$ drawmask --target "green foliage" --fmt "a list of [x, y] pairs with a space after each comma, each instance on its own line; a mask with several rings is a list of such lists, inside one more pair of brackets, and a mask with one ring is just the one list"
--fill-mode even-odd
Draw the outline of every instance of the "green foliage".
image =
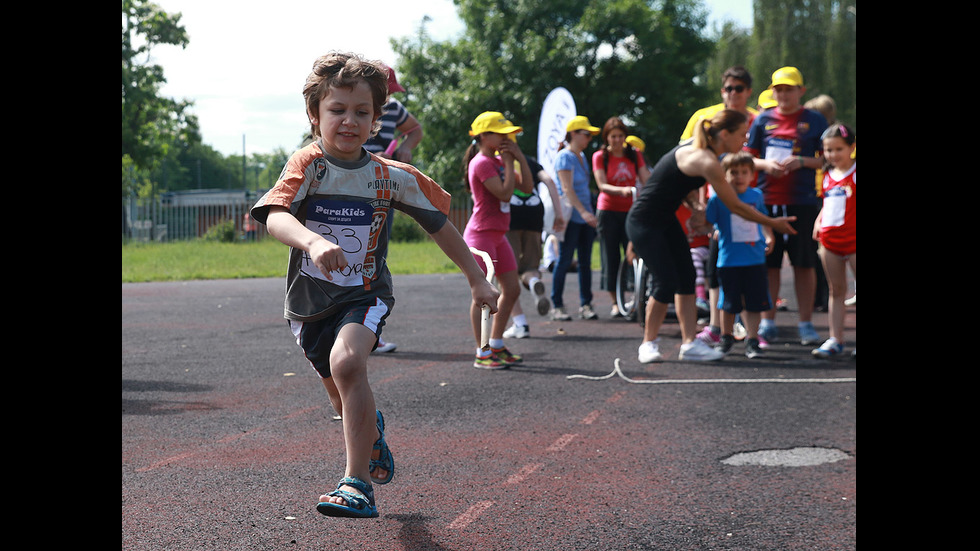
[[[148, 62], [151, 48], [162, 44], [186, 47], [189, 41], [186, 31], [179, 23], [180, 14], [171, 16], [155, 4], [146, 0], [122, 0], [122, 11], [121, 151], [139, 171], [157, 169], [165, 159], [174, 152], [200, 140], [196, 117], [186, 112], [192, 103], [158, 96], [159, 89], [166, 82], [162, 67]], [[123, 196], [132, 192], [124, 187]]]
[[395, 242], [419, 242], [429, 240], [428, 234], [409, 216], [403, 213], [396, 211], [391, 211], [394, 215], [391, 230], [390, 241]]
[[468, 29], [460, 40], [436, 43], [422, 25], [415, 36], [391, 43], [399, 58], [398, 75], [408, 91], [404, 103], [425, 126], [425, 139], [417, 150], [420, 167], [452, 193], [462, 190], [465, 179], [461, 158], [471, 138], [466, 134], [473, 119], [484, 110], [500, 111], [525, 129], [518, 141], [524, 151], [534, 157], [541, 104], [550, 91], [560, 85], [572, 92], [578, 111], [599, 127], [611, 116], [623, 116], [646, 142], [651, 156], [671, 148], [703, 93], [694, 82], [697, 68], [712, 51], [712, 44], [701, 35], [706, 19], [702, 4], [694, 0], [664, 0], [658, 10], [644, 0], [554, 0], [548, 1], [458, 0], [458, 13]]
[[795, 66], [802, 72], [807, 91], [803, 101], [824, 93], [832, 97], [837, 105], [837, 118], [856, 127], [856, 0], [753, 0], [754, 25], [752, 29], [741, 29], [730, 22], [723, 23], [721, 29], [716, 31], [716, 49], [702, 78], [707, 90], [711, 90], [713, 103], [719, 101], [720, 76], [727, 67], [734, 65], [744, 65], [753, 76], [753, 93], [756, 97], [769, 86], [772, 72], [783, 66]]
[[209, 227], [200, 239], [207, 241], [230, 243], [236, 240], [235, 222], [231, 220], [224, 220]]

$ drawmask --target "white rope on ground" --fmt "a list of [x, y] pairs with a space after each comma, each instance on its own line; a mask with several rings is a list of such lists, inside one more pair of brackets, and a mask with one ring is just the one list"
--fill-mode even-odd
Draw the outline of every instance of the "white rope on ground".
[[664, 380], [653, 380], [645, 379], [635, 380], [626, 376], [620, 369], [620, 359], [616, 358], [614, 362], [614, 371], [604, 376], [568, 375], [566, 379], [582, 379], [595, 381], [608, 379], [616, 375], [630, 383], [639, 384], [687, 384], [710, 383], [833, 383], [856, 382], [856, 378], [795, 378], [791, 379], [779, 378], [733, 379], [698, 379]]

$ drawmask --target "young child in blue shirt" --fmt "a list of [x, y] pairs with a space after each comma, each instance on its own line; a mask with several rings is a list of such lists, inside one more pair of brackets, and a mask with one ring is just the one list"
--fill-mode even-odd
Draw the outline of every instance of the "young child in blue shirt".
[[[771, 309], [767, 271], [765, 260], [772, 247], [773, 235], [771, 228], [743, 218], [732, 212], [714, 195], [708, 202], [706, 210], [706, 220], [714, 225], [718, 233], [719, 250], [717, 267], [721, 291], [719, 301], [722, 329], [721, 340], [715, 348], [726, 354], [734, 344], [733, 328], [736, 314], [741, 314], [746, 331], [745, 354], [750, 358], [759, 357], [762, 353], [759, 343], [758, 332], [762, 312]], [[766, 213], [762, 192], [750, 186], [754, 180], [754, 162], [751, 154], [743, 151], [726, 155], [722, 162], [727, 181], [732, 185], [741, 201], [754, 206], [762, 213]]]

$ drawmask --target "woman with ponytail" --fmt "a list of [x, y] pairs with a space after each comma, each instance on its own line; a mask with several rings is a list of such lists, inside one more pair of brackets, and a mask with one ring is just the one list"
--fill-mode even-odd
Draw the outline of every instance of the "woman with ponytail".
[[690, 223], [692, 227], [704, 227], [704, 205], [698, 198], [697, 190], [706, 183], [710, 185], [722, 203], [744, 220], [770, 226], [777, 233], [795, 233], [790, 224], [796, 217], [770, 218], [738, 199], [736, 192], [726, 180], [719, 157], [742, 150], [748, 125], [747, 116], [737, 111], [726, 109], [717, 113], [710, 119], [702, 119], [695, 125], [694, 138], [681, 143], [662, 157], [652, 169], [650, 178], [641, 189], [627, 217], [626, 228], [634, 250], [644, 261], [653, 278], [652, 296], [646, 306], [646, 318], [643, 341], [638, 352], [639, 362], [647, 363], [661, 360], [658, 335], [669, 304], [673, 301], [681, 330], [682, 342], [678, 356], [680, 360], [700, 361], [721, 359], [723, 354], [713, 349], [696, 337], [695, 271], [686, 235], [674, 212], [684, 202], [692, 212]]

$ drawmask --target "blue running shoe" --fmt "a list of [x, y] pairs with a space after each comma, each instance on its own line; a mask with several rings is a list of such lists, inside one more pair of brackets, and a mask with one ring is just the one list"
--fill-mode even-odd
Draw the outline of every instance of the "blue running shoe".
[[837, 356], [843, 353], [844, 348], [843, 344], [838, 342], [835, 338], [831, 337], [824, 342], [819, 348], [812, 350], [813, 355], [820, 358], [829, 358]]
[[768, 323], [762, 322], [758, 330], [758, 336], [768, 342], [772, 342], [776, 340], [778, 333], [777, 327], [771, 321]]
[[810, 345], [814, 345], [821, 341], [817, 332], [811, 322], [801, 322], [799, 325], [799, 335], [801, 344], [805, 346]]

